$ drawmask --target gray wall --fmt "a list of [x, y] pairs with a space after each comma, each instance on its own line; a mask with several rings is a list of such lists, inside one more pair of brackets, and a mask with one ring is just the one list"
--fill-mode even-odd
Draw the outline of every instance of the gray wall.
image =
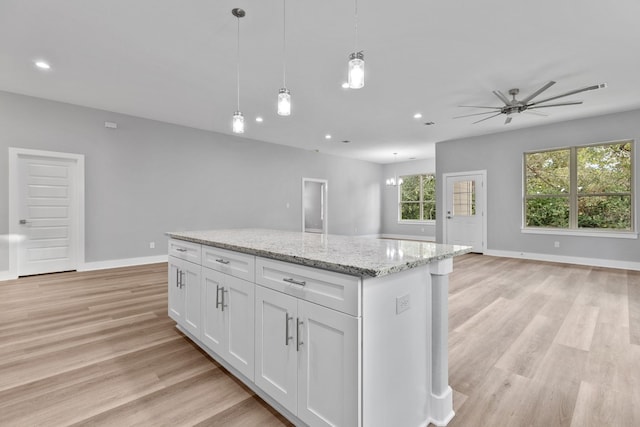
[[435, 239], [436, 233], [434, 224], [398, 224], [398, 192], [397, 187], [387, 187], [385, 184], [386, 179], [396, 175], [400, 176], [427, 173], [435, 173], [435, 159], [426, 159], [422, 160], [418, 160], [388, 164], [383, 166], [383, 176], [381, 181], [382, 189], [382, 233], [388, 235], [404, 235], [412, 237], [422, 237], [427, 240], [431, 240]]
[[[85, 154], [86, 209], [85, 245], [87, 262], [167, 254], [165, 231], [191, 230], [217, 228], [259, 227], [291, 230], [302, 230], [302, 177], [327, 179], [329, 183], [329, 232], [333, 234], [378, 234], [381, 230], [381, 165], [318, 153], [118, 114], [4, 92], [0, 92], [0, 271], [8, 270], [8, 147]], [[118, 123], [116, 130], [104, 128], [105, 120]], [[156, 241], [156, 249], [148, 249], [151, 241]]]
[[[436, 145], [436, 179], [441, 182], [444, 173], [480, 170], [487, 170], [487, 190], [488, 250], [508, 251], [636, 262], [640, 261], [640, 240], [597, 237], [521, 234], [522, 216], [522, 166], [523, 152], [542, 149], [637, 138], [640, 134], [640, 110], [541, 126], [472, 138], [441, 142]], [[635, 164], [637, 172], [640, 164], [640, 140], [635, 147]], [[437, 221], [437, 241], [443, 241], [441, 215]], [[640, 189], [640, 174], [635, 173], [635, 189]], [[437, 185], [439, 209], [442, 199], [441, 186]], [[554, 248], [554, 241], [560, 241], [560, 248]], [[636, 224], [639, 211], [635, 208]], [[640, 205], [636, 198], [636, 206]]]

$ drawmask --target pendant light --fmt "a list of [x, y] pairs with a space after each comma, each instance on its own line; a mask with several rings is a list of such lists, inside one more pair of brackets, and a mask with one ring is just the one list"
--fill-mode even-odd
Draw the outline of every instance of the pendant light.
[[244, 125], [244, 117], [240, 109], [240, 18], [245, 17], [245, 10], [238, 8], [233, 8], [232, 13], [237, 19], [237, 109], [234, 113], [232, 121], [232, 132], [235, 133], [240, 134], [244, 133], [245, 128]]
[[283, 87], [279, 90], [278, 94], [277, 107], [277, 114], [281, 116], [289, 116], [291, 113], [291, 98], [290, 91], [286, 87], [286, 0], [283, 0]]
[[355, 23], [355, 50], [349, 55], [348, 70], [348, 87], [352, 89], [358, 89], [364, 87], [364, 58], [363, 51], [358, 51], [358, 0], [355, 0], [355, 11], [354, 15]]
[[[398, 177], [396, 171], [394, 171], [394, 176], [386, 180], [386, 185], [388, 186], [392, 186], [394, 187], [402, 185], [403, 181], [402, 177]], [[395, 170], [395, 166], [397, 153], [393, 153], [394, 155], [394, 168]]]

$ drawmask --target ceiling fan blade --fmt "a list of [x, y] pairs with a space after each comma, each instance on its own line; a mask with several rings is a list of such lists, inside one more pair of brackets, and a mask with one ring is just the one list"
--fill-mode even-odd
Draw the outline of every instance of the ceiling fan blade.
[[586, 87], [579, 89], [573, 90], [556, 96], [548, 98], [529, 104], [531, 106], [539, 104], [560, 98], [587, 91], [594, 90], [607, 87], [606, 83], [602, 83], [604, 84], [599, 84]]
[[507, 117], [504, 124], [506, 125], [510, 123], [511, 123], [512, 119], [512, 117], [511, 116], [507, 116]]
[[527, 110], [539, 108], [553, 107], [562, 106], [574, 105], [578, 105], [583, 103], [583, 101], [572, 101], [570, 102], [566, 102], [551, 104], [540, 105], [534, 104], [529, 104], [531, 105], [527, 107]]
[[554, 81], [550, 81], [547, 83], [539, 89], [521, 101], [524, 104], [526, 104], [539, 95], [557, 82]]
[[[453, 117], [454, 119], [468, 117], [482, 115], [491, 114], [496, 112], [494, 111], [488, 111], [490, 112], [485, 112], [469, 114], [465, 115], [457, 116]], [[497, 113], [500, 114], [502, 113]]]
[[472, 123], [473, 124], [475, 124], [489, 119], [497, 116], [503, 113], [498, 113], [493, 115], [482, 119]]
[[494, 90], [493, 93], [496, 96], [506, 105], [509, 106], [510, 104], [511, 106], [510, 101], [502, 92], [498, 90]]
[[484, 106], [480, 106], [462, 105], [457, 106], [460, 107], [477, 108], [494, 109], [499, 110], [503, 107], [498, 107]]

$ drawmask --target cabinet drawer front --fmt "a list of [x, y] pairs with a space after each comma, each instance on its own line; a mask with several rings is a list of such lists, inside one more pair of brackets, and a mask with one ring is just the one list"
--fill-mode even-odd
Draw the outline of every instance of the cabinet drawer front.
[[256, 283], [275, 290], [355, 316], [360, 316], [361, 278], [304, 266], [256, 257]]
[[227, 250], [204, 245], [202, 247], [202, 265], [208, 268], [218, 271], [246, 280], [250, 282], [254, 282], [255, 272], [255, 256]]
[[196, 243], [175, 239], [169, 239], [168, 246], [168, 254], [172, 256], [192, 262], [197, 264], [201, 264], [201, 245]]

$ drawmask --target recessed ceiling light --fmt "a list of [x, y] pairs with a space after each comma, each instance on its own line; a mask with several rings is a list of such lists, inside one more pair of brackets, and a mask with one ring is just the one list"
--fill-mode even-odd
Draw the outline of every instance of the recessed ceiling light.
[[51, 68], [50, 64], [44, 61], [40, 60], [35, 62], [35, 66], [43, 70], [48, 70]]
[[341, 87], [344, 89], [348, 89], [349, 87], [349, 83], [347, 82], [343, 82], [345, 83], [342, 83]]
[[418, 119], [422, 118], [422, 114], [420, 113], [416, 113], [412, 116], [416, 119]]
[[332, 137], [332, 135], [328, 134], [326, 134], [324, 138], [327, 140], [330, 140]]
[[263, 118], [259, 116], [257, 117], [256, 117], [255, 121], [260, 123], [263, 122]]

